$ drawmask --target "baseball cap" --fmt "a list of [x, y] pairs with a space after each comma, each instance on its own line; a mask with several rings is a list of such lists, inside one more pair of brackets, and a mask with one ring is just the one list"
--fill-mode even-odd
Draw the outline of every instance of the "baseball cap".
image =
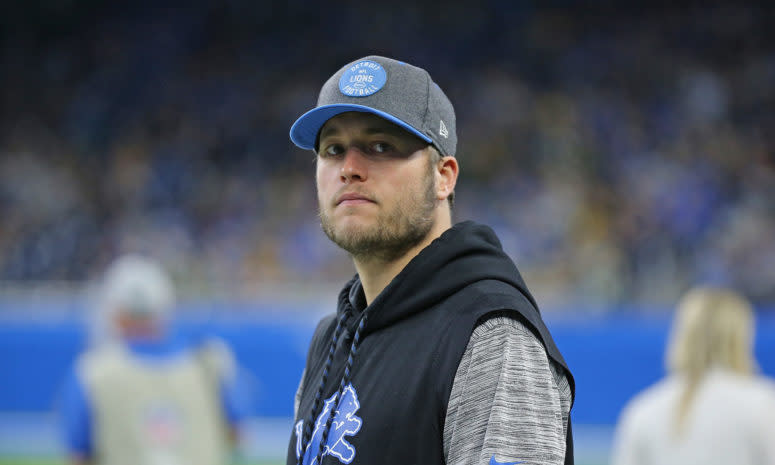
[[174, 293], [172, 281], [160, 264], [156, 261], [141, 255], [133, 254], [128, 254], [117, 258], [108, 268], [103, 278], [101, 293], [101, 307], [107, 312], [114, 312], [118, 311], [136, 315], [145, 315], [155, 317], [163, 317], [167, 315], [174, 302]]
[[300, 116], [291, 127], [290, 138], [299, 148], [315, 150], [320, 129], [332, 117], [345, 112], [363, 112], [375, 114], [395, 124], [436, 147], [443, 156], [455, 156], [457, 140], [454, 108], [445, 94], [424, 69], [386, 57], [372, 55], [358, 59], [344, 66], [328, 79], [321, 89], [316, 107]]

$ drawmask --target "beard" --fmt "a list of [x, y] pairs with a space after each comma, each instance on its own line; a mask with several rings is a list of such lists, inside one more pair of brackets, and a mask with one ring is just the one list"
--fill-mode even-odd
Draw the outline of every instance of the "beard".
[[436, 204], [436, 198], [433, 171], [433, 164], [429, 162], [429, 168], [422, 186], [414, 192], [407, 192], [399, 198], [390, 211], [381, 212], [373, 224], [344, 231], [337, 230], [333, 220], [325, 211], [322, 205], [318, 206], [322, 229], [329, 239], [356, 259], [365, 260], [376, 259], [388, 262], [398, 259], [426, 238], [434, 224], [433, 214]]

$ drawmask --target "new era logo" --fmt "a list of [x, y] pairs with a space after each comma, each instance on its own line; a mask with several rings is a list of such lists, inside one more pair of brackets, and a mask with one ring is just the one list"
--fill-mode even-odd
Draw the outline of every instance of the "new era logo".
[[442, 119], [440, 122], [439, 133], [442, 137], [447, 138], [449, 134], [449, 132]]

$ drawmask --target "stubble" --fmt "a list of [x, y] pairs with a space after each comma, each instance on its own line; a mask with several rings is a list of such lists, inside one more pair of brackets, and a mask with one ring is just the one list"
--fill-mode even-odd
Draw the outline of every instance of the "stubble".
[[368, 260], [375, 259], [388, 262], [398, 259], [426, 238], [433, 226], [436, 197], [433, 173], [434, 165], [430, 160], [423, 185], [418, 192], [408, 196], [402, 196], [390, 211], [381, 212], [375, 222], [368, 226], [346, 231], [338, 231], [331, 217], [327, 215], [323, 207], [319, 205], [319, 213], [322, 229], [329, 239], [357, 260]]

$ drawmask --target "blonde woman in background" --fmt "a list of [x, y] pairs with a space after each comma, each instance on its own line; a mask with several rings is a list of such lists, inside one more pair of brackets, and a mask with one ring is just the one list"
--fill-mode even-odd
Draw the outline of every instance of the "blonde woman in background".
[[715, 465], [775, 465], [775, 383], [757, 374], [753, 352], [754, 321], [751, 305], [736, 293], [724, 289], [696, 288], [686, 294], [678, 306], [667, 351], [667, 377], [635, 397], [623, 410], [614, 438], [612, 465]]

